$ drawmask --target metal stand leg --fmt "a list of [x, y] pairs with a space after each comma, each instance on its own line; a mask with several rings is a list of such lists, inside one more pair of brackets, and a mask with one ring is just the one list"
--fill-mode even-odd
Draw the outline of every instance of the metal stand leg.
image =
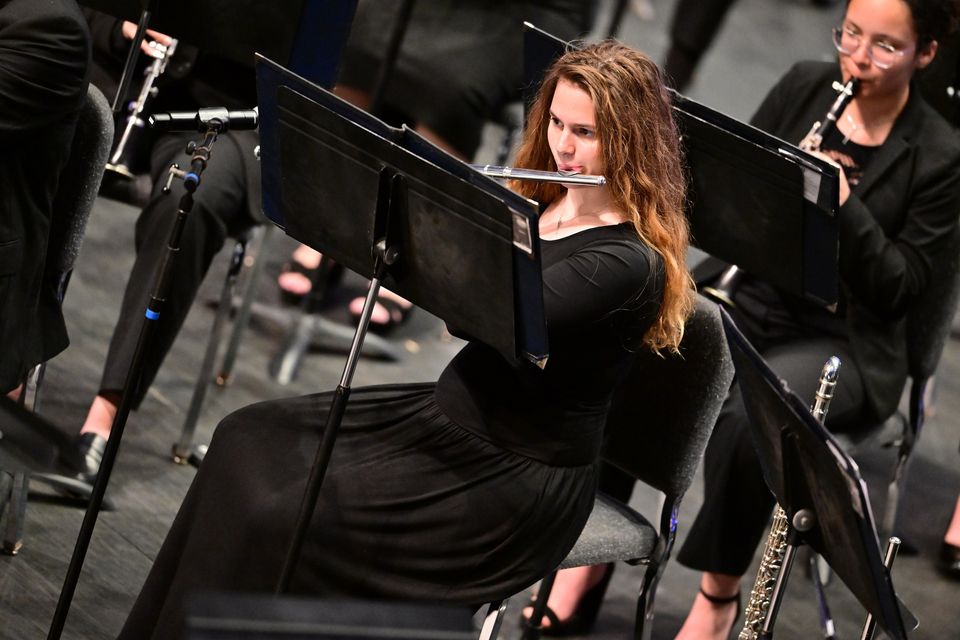
[[479, 640], [497, 640], [499, 631], [502, 624], [508, 600], [501, 601], [495, 601], [490, 603], [487, 608], [487, 612], [484, 619], [479, 636]]
[[227, 321], [231, 312], [232, 300], [238, 274], [243, 264], [247, 242], [247, 237], [239, 239], [234, 249], [227, 275], [221, 291], [220, 299], [203, 360], [179, 440], [173, 447], [173, 460], [179, 464], [186, 464], [191, 458], [202, 459], [202, 453], [191, 451], [194, 434], [210, 383], [215, 362], [219, 348], [224, 325]]
[[[316, 310], [325, 293], [327, 276], [332, 264], [329, 260], [323, 259], [319, 268], [311, 279], [312, 283], [311, 292], [303, 302], [298, 312], [294, 317], [280, 350], [272, 357], [270, 365], [270, 375], [280, 384], [287, 385], [296, 378], [304, 356], [309, 348], [314, 347], [324, 348], [342, 352], [350, 352], [354, 339], [355, 327], [350, 327], [326, 320]], [[400, 360], [403, 356], [403, 350], [381, 337], [373, 334], [367, 334], [362, 345], [364, 355], [384, 358], [393, 361]]]
[[246, 257], [243, 262], [248, 267], [241, 301], [237, 309], [230, 338], [223, 359], [220, 369], [215, 381], [218, 386], [226, 386], [230, 382], [233, 368], [235, 364], [241, 338], [250, 320], [253, 301], [265, 263], [263, 257], [264, 251], [272, 238], [275, 227], [271, 224], [253, 229], [251, 240], [248, 244]]
[[[901, 543], [899, 539], [895, 537], [889, 537], [885, 554], [884, 565], [889, 572], [891, 570]], [[868, 614], [865, 620], [861, 636], [861, 640], [871, 640], [874, 636], [876, 628], [876, 621], [872, 614]]]
[[[25, 515], [29, 486], [29, 476], [24, 472], [18, 472], [10, 474], [0, 472], [0, 497], [7, 497], [7, 519], [3, 537], [3, 553], [10, 555], [16, 555], [22, 547]], [[4, 491], [9, 485], [9, 492]]]

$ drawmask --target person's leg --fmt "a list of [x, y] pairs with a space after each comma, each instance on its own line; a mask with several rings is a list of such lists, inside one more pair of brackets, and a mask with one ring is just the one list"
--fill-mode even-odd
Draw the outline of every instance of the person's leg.
[[[187, 314], [200, 284], [214, 256], [220, 249], [229, 233], [238, 231], [250, 224], [246, 209], [246, 187], [240, 146], [229, 136], [221, 136], [195, 196], [193, 210], [187, 217], [180, 243], [180, 249], [173, 259], [169, 291], [144, 355], [143, 372], [135, 389], [134, 407], [139, 405], [175, 338]], [[138, 219], [136, 227], [137, 254], [124, 294], [119, 317], [111, 341], [98, 395], [92, 403], [81, 431], [107, 438], [139, 337], [143, 314], [152, 293], [157, 271], [164, 258], [171, 229], [176, 219], [180, 198], [176, 183], [172, 194], [162, 194], [159, 187], [165, 180], [166, 167], [181, 157], [188, 137], [170, 136], [159, 143], [154, 153], [154, 183], [157, 187], [150, 202]]]
[[670, 26], [670, 42], [664, 63], [664, 71], [668, 81], [677, 91], [685, 91], [703, 55], [710, 46], [723, 24], [726, 14], [736, 0], [680, 0], [675, 7]]
[[960, 581], [960, 497], [958, 497], [955, 508], [941, 545], [940, 554], [938, 565], [941, 571], [947, 576]]
[[960, 498], [959, 496], [949, 525], [944, 537], [944, 542], [960, 548]]

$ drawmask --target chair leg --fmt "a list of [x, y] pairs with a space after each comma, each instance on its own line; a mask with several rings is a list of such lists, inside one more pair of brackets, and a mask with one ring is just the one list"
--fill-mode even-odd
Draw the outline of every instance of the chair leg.
[[265, 264], [263, 257], [275, 229], [274, 225], [266, 225], [253, 230], [253, 236], [247, 250], [247, 254], [244, 261], [249, 267], [245, 272], [245, 280], [241, 302], [236, 313], [231, 333], [216, 380], [217, 386], [225, 386], [229, 384], [239, 348], [241, 338], [249, 323], [253, 301]]
[[[7, 520], [3, 537], [3, 552], [9, 555], [16, 555], [22, 547], [26, 506], [29, 488], [29, 476], [23, 472], [12, 473], [7, 503]], [[8, 473], [1, 474], [9, 477]]]
[[21, 395], [22, 404], [27, 410], [36, 412], [39, 403], [41, 386], [44, 376], [46, 365], [45, 361], [33, 367], [26, 375]]
[[172, 451], [174, 461], [180, 464], [186, 464], [195, 453], [191, 451], [195, 431], [212, 376], [224, 326], [230, 316], [234, 291], [239, 270], [242, 266], [247, 240], [243, 238], [236, 243], [224, 284], [222, 288], [217, 310], [200, 370], [178, 442], [174, 444]]
[[508, 600], [493, 601], [488, 605], [487, 610], [478, 640], [496, 640], [503, 621]]

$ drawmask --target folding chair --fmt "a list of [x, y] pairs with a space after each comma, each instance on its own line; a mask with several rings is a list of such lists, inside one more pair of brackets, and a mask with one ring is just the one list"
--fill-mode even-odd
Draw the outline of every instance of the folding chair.
[[[607, 424], [604, 461], [663, 493], [665, 498], [661, 511], [653, 519], [655, 524], [623, 503], [607, 495], [599, 494], [587, 523], [574, 547], [558, 569], [621, 561], [647, 566], [639, 588], [634, 638], [650, 638], [656, 590], [674, 543], [680, 502], [691, 483], [733, 377], [733, 369], [716, 304], [698, 295], [694, 312], [688, 323], [680, 349], [682, 357], [669, 356], [662, 358], [648, 352], [639, 353], [631, 372], [618, 390]], [[496, 638], [503, 612], [503, 602], [490, 603], [481, 633], [481, 639]], [[548, 598], [552, 575], [544, 579], [537, 599], [544, 603]]]

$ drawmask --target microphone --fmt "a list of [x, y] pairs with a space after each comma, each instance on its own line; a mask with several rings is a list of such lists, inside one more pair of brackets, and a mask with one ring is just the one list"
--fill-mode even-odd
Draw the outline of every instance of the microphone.
[[238, 110], [232, 111], [222, 107], [206, 107], [194, 112], [175, 112], [157, 113], [150, 116], [149, 123], [152, 128], [162, 131], [192, 131], [203, 132], [214, 126], [218, 126], [220, 132], [225, 132], [231, 129], [238, 130], [246, 130], [257, 129], [259, 117], [258, 107], [251, 110]]

